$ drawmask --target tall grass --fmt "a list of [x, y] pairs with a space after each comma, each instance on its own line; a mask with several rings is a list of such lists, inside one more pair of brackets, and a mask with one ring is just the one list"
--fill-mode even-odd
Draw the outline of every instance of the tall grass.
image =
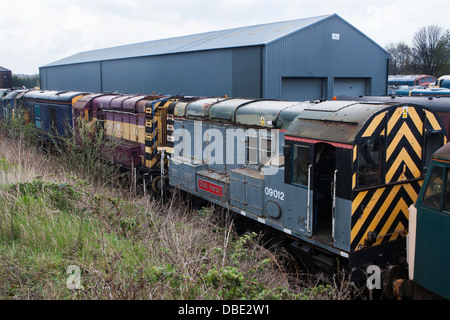
[[[233, 231], [233, 214], [211, 206], [200, 210], [190, 210], [175, 196], [164, 205], [148, 196], [132, 196], [128, 191], [109, 184], [95, 182], [93, 169], [105, 165], [100, 159], [78, 157], [75, 152], [42, 153], [25, 142], [24, 134], [0, 136], [0, 280], [0, 299], [265, 299], [321, 299], [346, 298], [347, 288], [343, 291], [335, 286], [304, 286], [297, 277], [287, 271], [282, 261], [290, 258], [286, 252], [268, 250], [258, 243], [259, 235], [254, 233], [239, 236]], [[77, 275], [79, 282], [72, 282], [71, 266], [80, 271]], [[75, 150], [79, 143], [71, 145]], [[91, 167], [83, 169], [83, 163]], [[71, 154], [78, 158], [70, 160]], [[80, 166], [76, 171], [75, 164]]]
[[65, 133], [63, 137], [57, 135], [53, 139], [53, 148], [56, 152], [57, 158], [57, 162], [65, 165], [65, 171], [69, 172], [74, 175], [85, 177], [92, 184], [99, 186], [104, 186], [124, 181], [125, 176], [116, 165], [110, 165], [118, 159], [117, 151], [118, 142], [107, 137], [98, 123], [89, 124], [83, 119], [76, 118], [76, 130], [67, 124], [65, 127]]

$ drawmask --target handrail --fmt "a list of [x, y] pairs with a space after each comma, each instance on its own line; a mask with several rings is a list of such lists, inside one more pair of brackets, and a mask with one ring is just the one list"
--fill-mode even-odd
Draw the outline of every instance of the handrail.
[[335, 227], [336, 209], [336, 188], [337, 174], [338, 170], [334, 170], [333, 189], [333, 193], [332, 212], [332, 239], [334, 239], [335, 235]]
[[311, 163], [308, 167], [308, 183], [307, 202], [307, 232], [309, 233], [311, 232], [310, 223], [310, 209], [311, 205], [310, 202], [311, 180], [311, 170], [312, 166]]

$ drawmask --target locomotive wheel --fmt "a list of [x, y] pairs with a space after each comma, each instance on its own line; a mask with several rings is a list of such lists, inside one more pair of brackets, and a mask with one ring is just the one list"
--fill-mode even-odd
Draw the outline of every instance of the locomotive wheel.
[[159, 193], [161, 190], [161, 176], [158, 176], [154, 178], [152, 182], [152, 191], [156, 193]]
[[393, 285], [396, 280], [401, 279], [407, 279], [407, 273], [405, 269], [401, 266], [397, 265], [392, 265], [394, 266], [389, 266], [383, 275], [383, 294], [386, 298], [391, 299], [395, 299], [397, 298], [394, 293], [394, 289]]

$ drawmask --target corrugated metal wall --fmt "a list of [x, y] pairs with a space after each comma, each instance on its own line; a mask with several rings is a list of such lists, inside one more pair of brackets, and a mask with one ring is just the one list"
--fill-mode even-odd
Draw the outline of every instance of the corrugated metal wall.
[[232, 79], [231, 75], [232, 65], [232, 52], [229, 50], [216, 50], [191, 53], [155, 56], [111, 61], [106, 61], [102, 62], [103, 86], [104, 91], [116, 90], [131, 93], [145, 93], [152, 92], [193, 95], [218, 95], [231, 94], [232, 90]]
[[[310, 27], [280, 39], [266, 46], [264, 51], [263, 98], [284, 99], [295, 99], [290, 89], [288, 95], [283, 95], [283, 82], [292, 85], [292, 81], [286, 81], [286, 79], [298, 79], [298, 84], [305, 78], [326, 79], [322, 84], [324, 93], [322, 98], [330, 99], [339, 92], [335, 92], [334, 87], [335, 78], [355, 79], [355, 85], [360, 84], [363, 78], [367, 84], [366, 94], [381, 95], [386, 93], [387, 65], [388, 54], [380, 47], [339, 17], [334, 16]], [[304, 98], [305, 94], [300, 85], [298, 89], [300, 99]], [[317, 99], [315, 94], [310, 99]]]
[[237, 48], [183, 53], [116, 60], [52, 67], [40, 68], [42, 89], [77, 90], [96, 92], [117, 91], [128, 93], [159, 93], [210, 96], [224, 96], [261, 97], [261, 51], [260, 47], [244, 47]]
[[169, 54], [58, 66], [41, 68], [41, 88], [46, 89], [75, 90], [96, 92], [117, 91], [128, 93], [163, 93], [208, 96], [223, 96], [293, 100], [330, 99], [335, 95], [350, 93], [372, 95], [382, 95], [386, 93], [387, 81], [387, 63], [388, 53], [336, 14], [326, 19], [265, 45]]
[[54, 67], [40, 68], [40, 83], [42, 89], [57, 90], [82, 91], [93, 92], [101, 92], [101, 74], [100, 72], [101, 62], [94, 62], [92, 63], [88, 63], [68, 65]]
[[262, 57], [261, 59], [262, 50], [262, 46], [238, 48], [233, 49], [232, 63], [233, 67], [232, 80], [232, 97], [237, 97], [262, 98], [262, 82], [261, 78], [262, 68]]

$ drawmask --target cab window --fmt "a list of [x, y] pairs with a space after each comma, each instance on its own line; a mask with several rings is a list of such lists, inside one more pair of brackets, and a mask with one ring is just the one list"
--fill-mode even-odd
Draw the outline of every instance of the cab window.
[[376, 139], [366, 139], [361, 142], [358, 146], [358, 167], [357, 182], [358, 186], [367, 186], [379, 184], [382, 182], [382, 157], [384, 148], [383, 147], [383, 141], [380, 137]]
[[249, 129], [246, 133], [246, 162], [248, 166], [253, 167], [259, 166], [263, 166], [273, 157], [277, 150], [272, 150], [272, 141], [278, 139], [274, 135], [272, 131], [268, 130], [257, 130], [259, 131]]
[[260, 156], [260, 161], [262, 165], [264, 165], [271, 159], [273, 155], [272, 146], [272, 135], [271, 131], [267, 130], [260, 130], [260, 146], [259, 150]]
[[426, 134], [425, 138], [425, 142], [423, 150], [423, 174], [425, 174], [427, 170], [431, 160], [431, 158], [435, 151], [437, 151], [441, 146], [442, 148], [442, 140], [443, 140], [441, 135], [436, 133], [431, 133], [433, 134]]
[[445, 211], [446, 211], [450, 212], [450, 170], [447, 170], [447, 174], [446, 177], [447, 181], [446, 183], [445, 200]]
[[51, 108], [49, 109], [50, 115], [50, 131], [56, 132], [57, 130], [57, 112], [55, 108]]
[[441, 199], [443, 187], [443, 167], [434, 167], [430, 177], [423, 197], [423, 201], [424, 205], [434, 209], [441, 209]]
[[310, 150], [309, 146], [295, 145], [293, 147], [292, 178], [291, 183], [297, 185], [304, 186], [308, 186], [308, 168], [311, 163], [310, 158]]
[[248, 133], [247, 131], [246, 142], [246, 158], [247, 164], [253, 165], [257, 165], [258, 163], [258, 137], [256, 132], [251, 132], [250, 134], [250, 129]]

